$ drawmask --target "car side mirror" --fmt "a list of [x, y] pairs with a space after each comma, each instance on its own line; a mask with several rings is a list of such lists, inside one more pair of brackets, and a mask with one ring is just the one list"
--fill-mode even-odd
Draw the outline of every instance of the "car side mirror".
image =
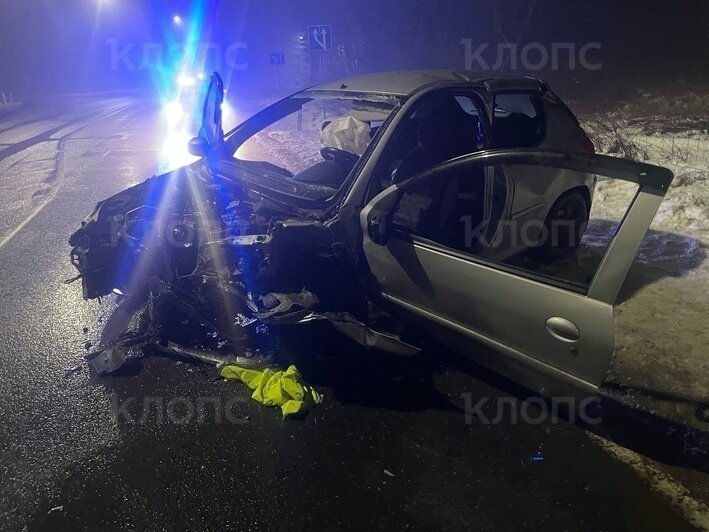
[[385, 213], [380, 215], [375, 215], [368, 221], [368, 235], [373, 242], [380, 245], [385, 246], [388, 242], [390, 231], [390, 213]]
[[208, 150], [208, 144], [206, 140], [202, 137], [198, 136], [193, 138], [189, 140], [188, 145], [188, 150], [191, 155], [198, 157], [206, 157]]

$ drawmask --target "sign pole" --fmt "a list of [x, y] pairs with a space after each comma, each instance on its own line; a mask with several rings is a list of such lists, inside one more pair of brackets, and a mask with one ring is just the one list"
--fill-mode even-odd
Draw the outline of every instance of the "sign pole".
[[320, 75], [321, 81], [320, 79], [321, 84], [324, 83], [324, 73], [323, 60], [323, 56], [324, 52], [319, 52], [319, 57]]
[[333, 48], [332, 30], [330, 25], [309, 25], [307, 28], [307, 33], [310, 52], [319, 54], [320, 83], [324, 83], [324, 63], [323, 54]]

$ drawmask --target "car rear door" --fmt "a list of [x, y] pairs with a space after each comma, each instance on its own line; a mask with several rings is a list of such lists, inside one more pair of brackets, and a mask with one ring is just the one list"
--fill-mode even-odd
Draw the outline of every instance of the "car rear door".
[[[573, 154], [532, 150], [494, 150], [462, 157], [442, 164], [403, 183], [391, 186], [372, 200], [361, 213], [364, 254], [384, 298], [418, 316], [487, 345], [495, 355], [480, 362], [541, 393], [548, 393], [547, 382], [561, 382], [586, 392], [593, 392], [603, 380], [612, 358], [614, 346], [613, 306], [639, 246], [672, 179], [672, 173], [664, 168], [593, 154]], [[592, 259], [587, 271], [575, 272], [574, 261], [566, 258], [562, 266], [544, 263], [537, 271], [529, 271], [525, 256], [504, 264], [487, 258], [487, 247], [494, 247], [494, 241], [481, 233], [461, 235], [445, 228], [459, 217], [460, 209], [442, 209], [431, 204], [435, 195], [453, 197], [454, 193], [426, 192], [426, 185], [440, 191], [450, 180], [458, 180], [451, 190], [476, 190], [468, 184], [489, 174], [491, 169], [506, 165], [540, 166], [599, 174], [635, 187], [627, 207], [616, 224], [600, 224], [609, 236], [609, 243], [602, 253], [590, 244]], [[407, 219], [426, 211], [426, 206], [434, 211], [424, 222], [424, 230], [409, 227]], [[486, 227], [484, 218], [478, 226]]]

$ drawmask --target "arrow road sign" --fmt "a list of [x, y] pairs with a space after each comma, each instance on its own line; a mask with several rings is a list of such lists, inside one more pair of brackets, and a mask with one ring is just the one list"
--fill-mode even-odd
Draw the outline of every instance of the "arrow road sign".
[[309, 47], [310, 51], [327, 51], [332, 49], [332, 34], [330, 25], [310, 25], [308, 29]]

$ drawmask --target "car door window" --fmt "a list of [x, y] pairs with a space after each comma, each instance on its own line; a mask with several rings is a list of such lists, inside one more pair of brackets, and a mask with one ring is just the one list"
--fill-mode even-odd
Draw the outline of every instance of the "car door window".
[[483, 121], [482, 102], [476, 94], [467, 92], [439, 91], [424, 97], [398, 124], [395, 136], [391, 139], [374, 171], [376, 188], [372, 191], [371, 198], [394, 181], [401, 182], [447, 160], [478, 151], [485, 145], [485, 126]]
[[[392, 212], [392, 225], [399, 235], [424, 239], [434, 246], [469, 257], [482, 260], [495, 267], [582, 292], [587, 290], [616, 231], [638, 191], [635, 183], [573, 171], [536, 165], [514, 165], [462, 166], [452, 165], [404, 188]], [[594, 198], [594, 190], [598, 188], [598, 197]]]
[[497, 230], [507, 199], [508, 190], [505, 175], [501, 167], [479, 168], [463, 171], [450, 170], [443, 179], [431, 179], [419, 182], [403, 192], [394, 210], [392, 219], [393, 225], [400, 233], [418, 236], [457, 251], [484, 253], [481, 244], [485, 238], [491, 238]]
[[492, 124], [493, 139], [496, 148], [520, 148], [537, 146], [543, 142], [545, 134], [545, 118], [541, 101], [538, 95], [526, 93], [499, 93], [494, 96], [494, 106]]

